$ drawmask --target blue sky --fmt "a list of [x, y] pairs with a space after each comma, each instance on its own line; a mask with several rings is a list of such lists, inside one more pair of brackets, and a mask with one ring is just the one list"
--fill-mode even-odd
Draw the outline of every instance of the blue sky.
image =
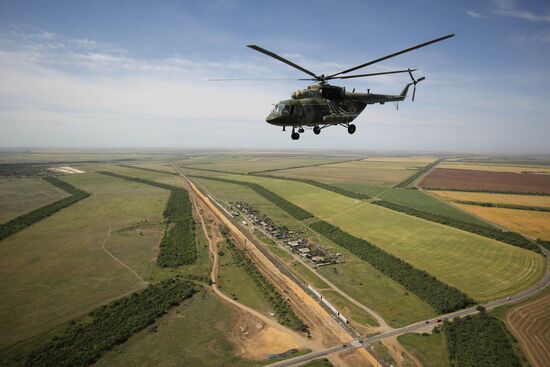
[[[379, 1], [218, 1], [0, 1], [0, 146], [83, 147], [271, 148], [411, 150], [486, 153], [550, 153], [550, 87], [550, 4], [546, 1], [393, 1], [390, 6]], [[394, 105], [369, 106], [357, 120], [357, 133], [350, 137], [343, 128], [329, 128], [318, 137], [308, 132], [297, 142], [264, 121], [274, 102], [289, 98], [291, 92], [307, 85], [297, 81], [212, 83], [207, 78], [224, 77], [249, 77], [286, 78], [303, 77], [300, 72], [244, 47], [251, 42], [282, 54], [317, 73], [331, 73], [448, 33], [457, 33], [455, 38], [370, 67], [364, 72], [413, 67], [428, 79], [419, 86], [415, 103], [406, 100], [396, 112]], [[398, 93], [408, 81], [406, 74], [347, 81], [345, 87], [384, 93]]]

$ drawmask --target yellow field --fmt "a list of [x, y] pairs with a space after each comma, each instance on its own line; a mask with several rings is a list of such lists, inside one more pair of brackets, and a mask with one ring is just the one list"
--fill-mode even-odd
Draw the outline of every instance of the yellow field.
[[437, 195], [437, 196], [450, 201], [470, 201], [487, 203], [504, 204], [520, 205], [536, 207], [550, 207], [550, 196], [525, 195], [509, 194], [482, 193], [474, 192], [443, 191], [442, 191], [430, 191], [430, 193]]
[[472, 170], [499, 172], [522, 173], [524, 172], [529, 173], [546, 174], [550, 174], [550, 167], [544, 166], [537, 167], [531, 166], [519, 166], [505, 165], [489, 164], [491, 165], [483, 164], [478, 164], [458, 162], [456, 163], [442, 163], [436, 167], [441, 168], [455, 169]]
[[505, 320], [509, 328], [519, 342], [524, 353], [533, 367], [541, 367], [550, 365], [550, 314], [549, 310], [550, 300], [550, 293], [547, 289], [545, 293], [511, 308], [505, 315]]
[[477, 206], [473, 205], [455, 204], [458, 207], [466, 211], [484, 219], [512, 230], [531, 238], [538, 239], [550, 240], [550, 212], [545, 212], [522, 210], [502, 208], [494, 208]]

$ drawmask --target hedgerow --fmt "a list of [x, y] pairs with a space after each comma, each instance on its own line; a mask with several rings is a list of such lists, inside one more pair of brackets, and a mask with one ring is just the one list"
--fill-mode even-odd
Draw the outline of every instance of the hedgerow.
[[531, 241], [517, 233], [511, 231], [507, 232], [491, 227], [487, 227], [472, 223], [460, 221], [456, 219], [414, 209], [397, 204], [381, 200], [371, 202], [374, 204], [393, 210], [434, 222], [450, 226], [479, 235], [507, 243], [511, 245], [523, 248], [539, 253], [541, 252], [539, 247]]
[[411, 184], [412, 183], [418, 178], [431, 169], [439, 164], [443, 159], [439, 159], [425, 166], [414, 174], [401, 182], [395, 185], [394, 188], [404, 188]]
[[43, 219], [48, 217], [57, 212], [73, 204], [90, 196], [90, 194], [73, 186], [66, 182], [54, 177], [42, 177], [43, 180], [63, 190], [71, 195], [71, 196], [64, 198], [36, 209], [28, 213], [22, 215], [4, 224], [0, 225], [0, 240], [2, 240], [13, 234], [18, 232]]
[[177, 278], [172, 278], [150, 286], [145, 289], [114, 301], [91, 312], [87, 320], [79, 322], [73, 322], [62, 335], [55, 337], [46, 344], [31, 352], [25, 362], [25, 366], [87, 366], [92, 364], [108, 351], [112, 350], [116, 346], [123, 343], [133, 335], [152, 324], [162, 315], [185, 299], [189, 298], [198, 291], [191, 282]]
[[155, 169], [142, 167], [136, 166], [119, 164], [118, 166], [126, 168], [130, 168], [139, 170], [157, 173], [159, 173], [171, 175], [178, 176], [178, 174], [174, 172], [168, 171], [159, 170]]
[[333, 225], [323, 221], [319, 221], [310, 224], [310, 228], [329, 239], [335, 243], [347, 249], [361, 259], [366, 261], [382, 273], [386, 275], [405, 288], [415, 294], [431, 306], [439, 313], [448, 313], [465, 307], [469, 305], [473, 304], [473, 300], [461, 291], [442, 282], [433, 276], [424, 271], [415, 268], [408, 263], [386, 252], [365, 240], [353, 236]]

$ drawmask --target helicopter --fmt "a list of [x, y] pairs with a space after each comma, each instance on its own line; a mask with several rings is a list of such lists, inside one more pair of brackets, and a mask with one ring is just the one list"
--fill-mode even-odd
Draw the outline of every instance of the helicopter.
[[[291, 99], [280, 101], [266, 118], [267, 123], [281, 127], [284, 132], [287, 127], [292, 127], [291, 139], [296, 140], [300, 139], [300, 134], [305, 132], [305, 128], [312, 128], [315, 135], [319, 135], [323, 129], [332, 126], [341, 126], [346, 128], [349, 134], [354, 134], [356, 130], [356, 125], [352, 123], [369, 104], [384, 104], [388, 102], [398, 103], [406, 98], [410, 87], [413, 86], [412, 102], [415, 97], [417, 84], [427, 78], [423, 77], [415, 78], [413, 74], [417, 69], [408, 69], [361, 74], [345, 75], [351, 72], [423, 47], [454, 37], [456, 34], [449, 34], [370, 61], [360, 65], [329, 75], [323, 74], [319, 75], [277, 54], [256, 45], [246, 45], [251, 49], [271, 57], [305, 73], [311, 77], [296, 79], [302, 81], [316, 81], [305, 89], [298, 90], [292, 93]], [[328, 81], [338, 79], [342, 80], [346, 79], [359, 78], [400, 73], [408, 73], [411, 79], [398, 95], [374, 94], [368, 89], [366, 93], [347, 92], [344, 87], [329, 84]], [[252, 80], [250, 79], [211, 79], [211, 81], [236, 80]]]

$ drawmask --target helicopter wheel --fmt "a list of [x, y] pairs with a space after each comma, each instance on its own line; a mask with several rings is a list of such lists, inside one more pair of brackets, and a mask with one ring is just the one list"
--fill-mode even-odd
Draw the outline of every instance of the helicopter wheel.
[[303, 127], [300, 127], [298, 130], [299, 133], [304, 133], [304, 131]]
[[319, 135], [321, 132], [321, 128], [319, 126], [315, 126], [313, 129], [313, 131], [315, 135]]
[[296, 132], [293, 132], [291, 135], [292, 140], [298, 140], [300, 138], [300, 134]]
[[350, 134], [354, 134], [356, 130], [356, 125], [352, 124], [351, 123], [348, 127], [348, 133]]

